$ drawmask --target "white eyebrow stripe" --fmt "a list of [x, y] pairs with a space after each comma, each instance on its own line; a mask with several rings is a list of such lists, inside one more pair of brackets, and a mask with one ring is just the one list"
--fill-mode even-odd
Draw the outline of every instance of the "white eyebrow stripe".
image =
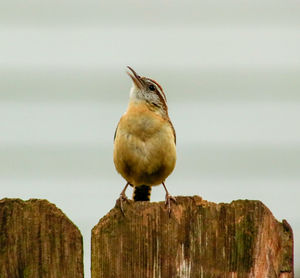
[[157, 90], [161, 96], [164, 100], [166, 102], [167, 102], [166, 97], [159, 84], [154, 81], [155, 80], [148, 79], [149, 82], [154, 85]]
[[163, 98], [165, 102], [167, 101], [165, 95], [158, 86], [156, 86], [157, 90]]

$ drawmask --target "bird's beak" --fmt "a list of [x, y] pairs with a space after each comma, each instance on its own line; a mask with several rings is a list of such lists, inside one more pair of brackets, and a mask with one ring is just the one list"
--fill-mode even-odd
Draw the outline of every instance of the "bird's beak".
[[143, 80], [141, 78], [131, 67], [127, 66], [127, 68], [132, 72], [127, 72], [128, 74], [131, 78], [136, 86], [140, 89], [144, 88], [143, 87]]

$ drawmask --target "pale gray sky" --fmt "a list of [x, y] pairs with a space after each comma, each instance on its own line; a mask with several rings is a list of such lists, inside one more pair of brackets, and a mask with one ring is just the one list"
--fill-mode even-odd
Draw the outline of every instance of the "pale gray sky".
[[[278, 220], [286, 218], [293, 228], [295, 237], [295, 263], [299, 270], [300, 206], [299, 202], [300, 164], [300, 31], [300, 1], [133, 1], [5, 1], [1, 2], [0, 15], [0, 191], [1, 197], [46, 198], [61, 208], [80, 229], [84, 237], [85, 251], [85, 277], [90, 277], [90, 230], [113, 206], [125, 182], [116, 172], [112, 160], [113, 134], [118, 121], [126, 108], [131, 81], [125, 73], [128, 64], [139, 73], [155, 79], [166, 89], [171, 118], [178, 133], [178, 161], [174, 172], [167, 181], [168, 189], [175, 195], [199, 195], [212, 202], [229, 202], [235, 199], [259, 199], [267, 205]], [[153, 188], [153, 201], [164, 200], [164, 193], [162, 187]]]

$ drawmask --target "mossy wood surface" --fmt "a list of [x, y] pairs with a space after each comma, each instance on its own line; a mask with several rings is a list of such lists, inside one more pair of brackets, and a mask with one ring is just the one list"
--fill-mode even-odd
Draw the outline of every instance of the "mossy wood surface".
[[223, 203], [217, 204], [205, 201], [196, 196], [193, 197], [177, 197], [177, 204], [172, 206], [173, 210], [170, 219], [164, 203], [134, 202], [124, 203], [125, 217], [117, 206], [113, 209], [92, 229], [92, 278], [205, 278], [219, 277], [242, 278], [246, 277], [265, 278], [287, 278], [293, 277], [293, 239], [292, 230], [285, 220], [281, 223], [277, 221], [269, 210], [259, 201], [238, 200], [228, 204]]
[[45, 200], [40, 200], [32, 199], [27, 201], [23, 201], [19, 199], [4, 199], [0, 201], [0, 278], [83, 278], [83, 254], [82, 237], [76, 226], [54, 205]]

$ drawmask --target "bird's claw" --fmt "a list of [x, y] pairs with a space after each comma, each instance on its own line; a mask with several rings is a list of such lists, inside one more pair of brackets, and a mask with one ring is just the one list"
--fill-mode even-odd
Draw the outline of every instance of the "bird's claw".
[[176, 200], [176, 198], [169, 194], [166, 194], [165, 200], [165, 204], [168, 210], [169, 215], [170, 217], [171, 211], [171, 201], [174, 201], [172, 202], [177, 203]]
[[124, 200], [125, 202], [129, 202], [129, 201], [126, 195], [121, 193], [119, 198], [117, 199], [117, 203], [121, 204], [120, 205], [120, 209], [123, 215], [125, 215], [123, 205]]

